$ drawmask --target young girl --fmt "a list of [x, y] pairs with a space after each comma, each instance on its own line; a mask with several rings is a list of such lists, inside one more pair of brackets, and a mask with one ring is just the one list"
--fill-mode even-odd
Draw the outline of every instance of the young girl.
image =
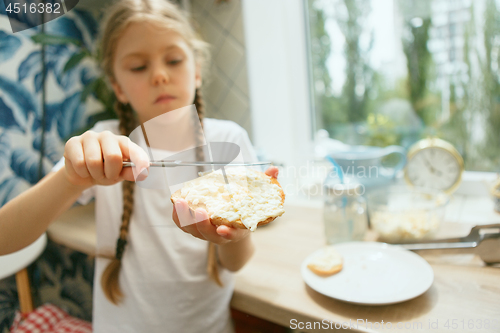
[[[59, 215], [78, 201], [85, 204], [94, 196], [96, 212], [97, 246], [94, 292], [93, 325], [94, 332], [232, 332], [232, 327], [229, 313], [229, 304], [234, 286], [232, 272], [241, 268], [250, 258], [254, 250], [249, 231], [222, 226], [216, 227], [209, 222], [207, 213], [201, 209], [201, 222], [180, 224], [178, 215], [189, 219], [187, 203], [181, 200], [173, 207], [168, 189], [147, 189], [136, 186], [131, 168], [122, 168], [122, 161], [138, 155], [134, 162], [138, 168], [146, 168], [149, 162], [145, 151], [130, 141], [127, 136], [138, 126], [164, 113], [195, 104], [207, 142], [225, 141], [237, 143], [256, 159], [246, 132], [234, 122], [204, 118], [204, 109], [200, 91], [202, 80], [201, 72], [207, 58], [206, 44], [197, 38], [187, 19], [175, 6], [165, 0], [120, 0], [107, 11], [107, 17], [103, 24], [101, 49], [103, 68], [109, 79], [117, 98], [116, 109], [119, 119], [99, 123], [91, 130], [69, 140], [66, 144], [63, 158], [44, 179], [0, 209], [0, 254], [14, 252], [34, 242]], [[267, 174], [277, 178], [277, 168], [268, 168]], [[196, 153], [198, 160], [203, 160], [203, 152], [200, 148]], [[139, 181], [147, 175], [140, 174]]]

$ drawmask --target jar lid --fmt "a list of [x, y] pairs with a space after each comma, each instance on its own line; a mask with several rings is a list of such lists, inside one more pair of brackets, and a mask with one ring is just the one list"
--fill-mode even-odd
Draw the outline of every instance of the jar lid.
[[345, 184], [326, 184], [324, 185], [326, 194], [328, 195], [335, 196], [351, 196], [356, 197], [364, 194], [365, 190], [363, 186], [361, 184], [357, 183], [347, 183]]

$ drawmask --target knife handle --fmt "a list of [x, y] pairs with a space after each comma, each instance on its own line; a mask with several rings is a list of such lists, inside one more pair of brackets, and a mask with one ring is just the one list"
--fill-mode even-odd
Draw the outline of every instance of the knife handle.
[[427, 254], [463, 254], [474, 253], [476, 248], [478, 244], [477, 242], [459, 242], [455, 243], [430, 243], [410, 244], [406, 244], [398, 245], [404, 248], [413, 251], [421, 251]]

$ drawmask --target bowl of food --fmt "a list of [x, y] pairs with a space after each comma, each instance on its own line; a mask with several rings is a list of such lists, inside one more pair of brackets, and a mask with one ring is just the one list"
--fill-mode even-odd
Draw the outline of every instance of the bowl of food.
[[395, 186], [372, 192], [367, 195], [368, 205], [368, 210], [371, 228], [377, 232], [380, 241], [391, 243], [400, 243], [409, 242], [432, 238], [437, 232], [444, 217], [445, 212], [445, 208], [449, 201], [448, 195], [442, 191], [425, 188], [413, 188], [401, 186]]

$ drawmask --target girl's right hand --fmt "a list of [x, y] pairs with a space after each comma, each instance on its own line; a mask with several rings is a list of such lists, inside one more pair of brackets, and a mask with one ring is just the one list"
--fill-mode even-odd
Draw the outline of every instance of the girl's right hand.
[[[109, 131], [98, 132], [88, 131], [81, 135], [70, 138], [66, 143], [64, 152], [66, 176], [71, 184], [84, 187], [90, 187], [94, 185], [111, 185], [124, 180], [132, 181], [139, 180], [144, 180], [147, 176], [147, 171], [149, 167], [149, 160], [145, 151], [140, 147], [131, 141], [128, 137], [114, 134]], [[123, 167], [122, 162], [125, 160], [131, 160], [135, 165], [135, 167]]]

